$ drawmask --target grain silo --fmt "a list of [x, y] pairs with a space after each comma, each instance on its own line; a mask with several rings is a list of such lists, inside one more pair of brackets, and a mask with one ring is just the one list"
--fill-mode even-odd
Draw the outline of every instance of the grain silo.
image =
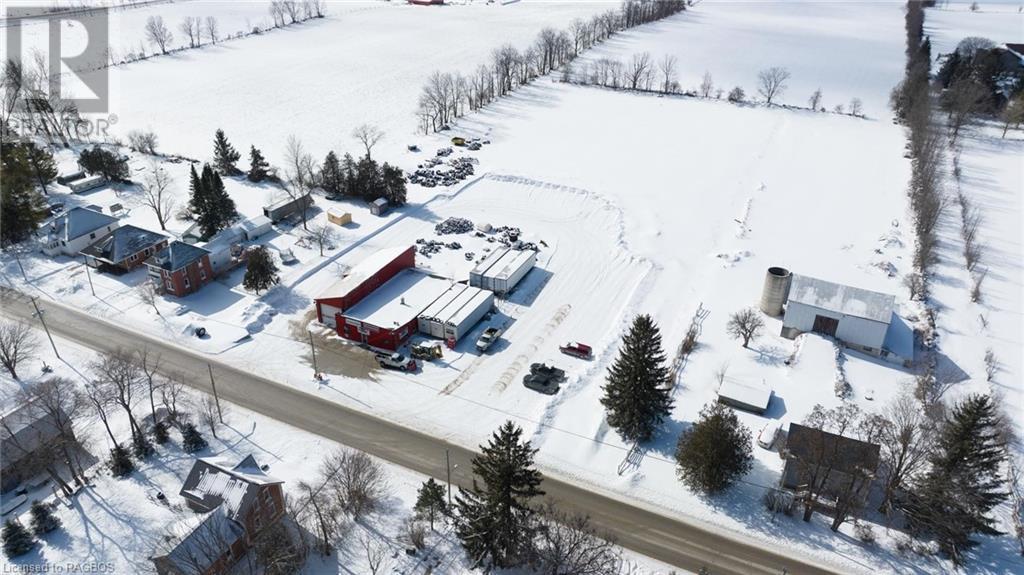
[[782, 315], [783, 307], [788, 299], [790, 289], [792, 281], [792, 276], [789, 270], [781, 267], [770, 267], [767, 271], [764, 283], [762, 296], [760, 303], [760, 308], [765, 314], [775, 317]]

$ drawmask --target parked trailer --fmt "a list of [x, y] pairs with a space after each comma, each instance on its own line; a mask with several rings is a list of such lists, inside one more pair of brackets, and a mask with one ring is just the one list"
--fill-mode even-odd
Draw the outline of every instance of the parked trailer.
[[496, 250], [470, 272], [470, 285], [491, 291], [499, 295], [508, 294], [518, 283], [534, 266], [536, 262], [536, 253], [532, 250], [515, 250], [506, 248], [501, 250]]
[[108, 180], [103, 176], [98, 174], [69, 182], [67, 185], [73, 193], [78, 194], [104, 186]]
[[418, 318], [418, 328], [421, 333], [449, 341], [457, 341], [474, 327], [493, 307], [493, 293], [462, 284], [453, 284], [449, 289], [428, 306]]

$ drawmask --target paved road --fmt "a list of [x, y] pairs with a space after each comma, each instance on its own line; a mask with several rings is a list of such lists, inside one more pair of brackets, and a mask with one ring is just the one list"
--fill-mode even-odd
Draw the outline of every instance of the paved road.
[[[200, 353], [187, 350], [93, 317], [80, 311], [45, 300], [39, 300], [52, 333], [98, 351], [112, 351], [118, 348], [133, 349], [146, 345], [160, 353], [164, 371], [183, 374], [188, 385], [209, 393], [210, 387], [207, 363], [213, 364], [218, 393], [226, 400], [308, 431], [371, 454], [406, 468], [445, 480], [444, 453], [450, 449], [452, 464], [457, 466], [452, 475], [454, 485], [470, 485], [469, 462], [475, 453], [470, 450], [323, 399], [296, 389], [212, 360]], [[731, 535], [722, 534], [576, 485], [549, 475], [545, 477], [543, 488], [562, 510], [588, 513], [597, 528], [612, 535], [622, 547], [695, 573], [705, 566], [710, 574], [727, 575], [831, 574], [839, 572], [785, 552], [764, 548]], [[33, 322], [31, 303], [26, 296], [0, 287], [0, 314]]]

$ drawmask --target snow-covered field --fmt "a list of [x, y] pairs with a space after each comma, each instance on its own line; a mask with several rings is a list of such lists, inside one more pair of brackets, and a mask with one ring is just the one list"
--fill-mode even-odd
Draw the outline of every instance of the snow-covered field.
[[[908, 324], [916, 320], [901, 280], [910, 269], [912, 245], [905, 193], [910, 173], [902, 128], [892, 123], [885, 103], [903, 68], [903, 17], [899, 3], [701, 3], [690, 12], [619, 35], [585, 58], [678, 55], [683, 89], [695, 88], [706, 69], [721, 86], [742, 85], [752, 94], [758, 69], [785, 66], [794, 74], [782, 102], [800, 105], [820, 86], [828, 107], [860, 97], [868, 118], [609, 91], [542, 80], [464, 119], [444, 136], [415, 136], [414, 108], [421, 81], [433, 70], [470, 70], [503, 41], [523, 46], [543, 24], [566, 26], [573, 17], [608, 8], [608, 4], [526, 3], [431, 10], [387, 5], [219, 46], [117, 68], [119, 131], [149, 127], [159, 134], [162, 151], [207, 159], [214, 129], [221, 126], [241, 151], [256, 143], [277, 164], [287, 135], [294, 133], [320, 158], [330, 148], [355, 150], [348, 131], [367, 120], [389, 132], [373, 156], [411, 169], [426, 156], [404, 150], [414, 140], [426, 151], [439, 147], [454, 133], [491, 139], [476, 156], [478, 179], [447, 189], [410, 188], [411, 205], [379, 219], [357, 204], [343, 205], [355, 218], [325, 257], [301, 241], [301, 228], [280, 228], [265, 239], [274, 250], [294, 249], [300, 263], [282, 269], [282, 285], [258, 299], [242, 289], [238, 271], [184, 300], [161, 302], [162, 319], [140, 301], [133, 287], [145, 275], [93, 276], [98, 298], [92, 296], [81, 266], [37, 256], [26, 258], [28, 286], [11, 260], [4, 261], [3, 281], [194, 346], [187, 327], [202, 322], [214, 335], [203, 350], [241, 367], [257, 360], [277, 379], [463, 444], [474, 445], [502, 421], [512, 417], [533, 434], [542, 467], [600, 490], [833, 562], [843, 572], [942, 572], [949, 565], [895, 552], [896, 532], [880, 533], [879, 547], [870, 550], [857, 541], [849, 524], [833, 535], [819, 516], [810, 524], [783, 517], [771, 524], [758, 498], [783, 467], [778, 454], [755, 447], [756, 466], [726, 497], [706, 500], [677, 482], [672, 457], [676, 437], [716, 395], [715, 371], [764, 380], [776, 393], [767, 416], [740, 415], [755, 434], [768, 421], [799, 422], [815, 404], [837, 405], [832, 385], [837, 368], [832, 344], [813, 335], [795, 342], [778, 337], [780, 322], [768, 319], [765, 334], [747, 350], [724, 334], [729, 313], [757, 303], [768, 266], [896, 295]], [[473, 333], [443, 359], [413, 376], [367, 369], [366, 356], [318, 330], [328, 385], [312, 382], [304, 331], [309, 324], [312, 298], [373, 250], [433, 238], [432, 225], [451, 215], [522, 228], [525, 240], [543, 242], [537, 268], [490, 322], [504, 322], [508, 330], [490, 355], [481, 357], [472, 348]], [[944, 230], [945, 250], [934, 297], [940, 304], [941, 351], [970, 378], [956, 392], [987, 389], [981, 357], [991, 346], [1004, 364], [995, 382], [1021, 421], [1022, 274], [1020, 135], [1006, 142], [989, 129], [972, 131], [961, 142], [965, 181], [986, 211], [985, 242], [990, 245], [984, 302], [970, 305], [953, 213]], [[605, 369], [614, 358], [620, 334], [635, 313], [650, 313], [659, 324], [670, 353], [680, 343], [698, 306], [710, 311], [696, 349], [681, 374], [671, 421], [638, 462], [623, 465], [629, 447], [607, 428], [599, 402]], [[956, 6], [927, 13], [934, 54], [949, 51], [963, 35], [987, 35], [998, 42], [1021, 41], [1020, 15], [965, 12]], [[844, 367], [858, 405], [871, 412], [914, 385], [910, 371], [849, 351]], [[438, 275], [460, 279], [488, 243], [463, 234], [441, 238], [464, 246], [417, 262]], [[518, 382], [534, 361], [555, 362], [570, 378], [555, 398], [534, 394]], [[67, 199], [79, 203], [125, 203], [133, 224], [156, 225], [135, 189]], [[1015, 560], [1005, 538], [982, 538], [985, 560], [971, 563], [978, 572], [1012, 572]], [[256, 215], [272, 189], [228, 179], [227, 186], [244, 216]], [[596, 358], [586, 362], [559, 356], [556, 345], [572, 338], [595, 345]], [[186, 77], [209, 90], [167, 89], [171, 77]], [[184, 200], [187, 164], [168, 164]], [[318, 222], [332, 203], [318, 197]], [[172, 313], [181, 302], [191, 309], [182, 316]]]
[[634, 54], [648, 52], [656, 66], [666, 54], [677, 57], [678, 82], [683, 90], [697, 90], [705, 72], [710, 73], [716, 87], [727, 93], [735, 86], [742, 87], [749, 98], [760, 98], [756, 93], [758, 71], [776, 66], [788, 69], [792, 76], [785, 91], [777, 100], [782, 104], [805, 106], [813, 91], [820, 88], [823, 94], [821, 105], [831, 110], [839, 103], [848, 109], [852, 98], [861, 98], [866, 116], [888, 118], [888, 90], [901, 79], [904, 61], [891, 49], [903, 35], [902, 2], [821, 2], [733, 1], [706, 0], [693, 10], [651, 25], [622, 33], [588, 53], [575, 66], [587, 66], [604, 57], [628, 63]]

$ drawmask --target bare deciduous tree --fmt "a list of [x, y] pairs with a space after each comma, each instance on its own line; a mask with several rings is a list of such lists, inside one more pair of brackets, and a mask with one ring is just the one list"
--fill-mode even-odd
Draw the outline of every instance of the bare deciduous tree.
[[863, 105], [861, 99], [856, 97], [851, 99], [850, 104], [849, 111], [851, 115], [859, 117], [863, 115]]
[[817, 111], [820, 109], [823, 96], [821, 88], [817, 88], [812, 94], [808, 100], [808, 105], [812, 110]]
[[644, 52], [633, 55], [626, 70], [626, 78], [631, 89], [636, 90], [642, 87], [642, 83], [645, 77], [650, 73], [651, 67], [651, 56], [649, 52]]
[[186, 36], [188, 37], [190, 49], [198, 46], [201, 40], [201, 22], [199, 18], [190, 16], [186, 16], [179, 25], [179, 30]]
[[367, 566], [371, 575], [376, 575], [388, 571], [390, 564], [389, 551], [388, 546], [370, 534], [364, 531], [359, 537], [359, 541], [365, 555]]
[[87, 400], [75, 384], [69, 380], [54, 377], [34, 383], [20, 390], [17, 396], [20, 404], [31, 405], [52, 424], [57, 436], [47, 445], [51, 449], [60, 452], [71, 474], [73, 480], [79, 485], [85, 485], [85, 474], [78, 456], [79, 443], [76, 434], [76, 428], [86, 414]]
[[204, 23], [203, 32], [207, 37], [211, 43], [216, 44], [219, 39], [219, 24], [217, 18], [213, 16], [207, 16]]
[[705, 71], [701, 83], [699, 87], [699, 93], [701, 97], [705, 98], [709, 98], [714, 89], [714, 85], [712, 76], [709, 71]]
[[142, 153], [151, 155], [155, 154], [158, 143], [158, 139], [155, 133], [151, 130], [132, 130], [127, 135], [130, 147]]
[[559, 512], [553, 504], [549, 503], [542, 509], [536, 544], [536, 557], [541, 573], [556, 575], [562, 574], [587, 575], [616, 575], [620, 573], [623, 561], [621, 553], [614, 543], [596, 533], [587, 516], [574, 514], [570, 515]]
[[217, 401], [212, 395], [204, 395], [198, 407], [200, 423], [207, 426], [210, 430], [213, 437], [218, 438], [217, 431], [220, 424], [220, 419], [224, 410], [218, 410]]
[[764, 327], [764, 323], [758, 311], [753, 308], [746, 308], [731, 315], [726, 327], [728, 334], [735, 339], [742, 339], [742, 346], [747, 348], [751, 340], [756, 339]]
[[969, 77], [959, 77], [952, 82], [942, 95], [941, 104], [947, 112], [951, 130], [951, 139], [955, 141], [963, 127], [981, 110], [988, 96], [988, 90], [983, 86]]
[[883, 426], [880, 444], [882, 448], [882, 459], [885, 472], [884, 492], [879, 511], [888, 514], [891, 510], [893, 498], [901, 488], [925, 466], [931, 445], [933, 427], [912, 395], [902, 394], [885, 408], [884, 413], [887, 423]]
[[0, 325], [0, 362], [9, 372], [14, 379], [19, 379], [17, 372], [18, 365], [35, 357], [39, 349], [39, 341], [31, 327], [27, 323], [15, 321], [3, 321]]
[[366, 151], [366, 157], [369, 158], [371, 157], [372, 148], [384, 137], [385, 133], [375, 126], [368, 124], [362, 124], [353, 130], [352, 137], [359, 141], [363, 146]]
[[328, 488], [332, 490], [339, 505], [356, 520], [376, 510], [384, 499], [388, 489], [387, 478], [383, 469], [379, 463], [364, 452], [343, 448], [339, 448], [327, 456], [324, 461], [322, 475], [326, 477]]
[[[311, 155], [307, 152], [299, 139], [295, 135], [290, 135], [287, 142], [285, 155], [287, 164], [286, 173], [289, 183], [282, 188], [292, 200], [298, 200], [308, 194], [316, 186], [316, 179], [319, 168]], [[307, 219], [309, 206], [305, 201], [299, 201], [299, 211], [302, 221], [304, 230], [308, 231]]]
[[316, 537], [313, 547], [323, 556], [329, 555], [333, 545], [347, 534], [346, 525], [341, 507], [333, 496], [333, 492], [322, 483], [315, 486], [304, 481], [298, 483], [297, 488], [298, 494], [293, 504], [294, 509], [293, 514], [299, 524], [303, 526]]
[[158, 316], [162, 315], [157, 305], [157, 300], [159, 299], [158, 288], [152, 280], [148, 279], [137, 286], [136, 290], [139, 298], [142, 302], [152, 307]]
[[170, 188], [173, 184], [173, 180], [169, 173], [157, 162], [152, 161], [149, 172], [145, 177], [141, 187], [143, 192], [143, 203], [153, 211], [162, 230], [166, 230], [166, 223], [171, 219], [175, 205], [174, 197], [170, 192]]
[[145, 28], [147, 40], [158, 48], [162, 54], [166, 54], [168, 46], [173, 39], [173, 35], [164, 23], [162, 16], [156, 15], [148, 17]]
[[136, 418], [134, 410], [139, 399], [146, 389], [143, 376], [139, 366], [129, 352], [122, 350], [112, 352], [104, 352], [100, 354], [99, 358], [90, 364], [101, 394], [105, 397], [107, 404], [111, 404], [121, 407], [128, 416], [134, 442], [138, 445], [145, 444], [144, 436]]
[[321, 223], [313, 226], [310, 231], [309, 238], [318, 246], [321, 258], [323, 256], [325, 247], [331, 247], [337, 235], [332, 223]]
[[781, 95], [787, 87], [787, 82], [791, 77], [790, 73], [786, 68], [780, 67], [772, 67], [758, 72], [758, 93], [766, 99], [766, 104], [770, 106], [775, 98]]
[[677, 58], [667, 53], [659, 62], [659, 70], [661, 77], [661, 82], [662, 92], [667, 93], [673, 92], [677, 82]]

